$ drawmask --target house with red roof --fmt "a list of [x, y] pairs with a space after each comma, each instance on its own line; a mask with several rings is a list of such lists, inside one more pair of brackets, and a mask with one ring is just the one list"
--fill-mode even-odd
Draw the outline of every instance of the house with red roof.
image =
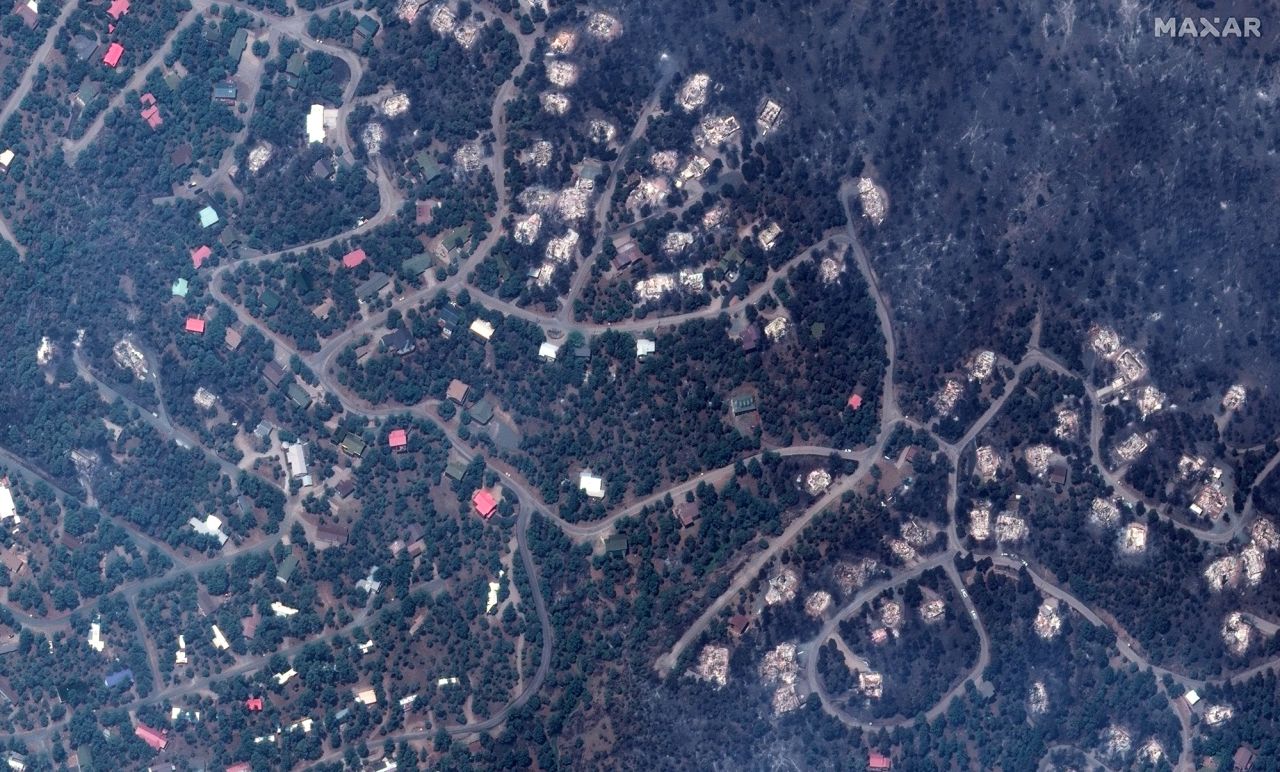
[[149, 92], [141, 96], [140, 101], [143, 107], [140, 113], [142, 117], [153, 130], [157, 129], [162, 125], [163, 121], [160, 115], [157, 101], [153, 94]]
[[872, 770], [887, 770], [891, 769], [891, 759], [877, 752], [873, 751], [869, 754], [868, 763], [868, 768]]
[[365, 262], [367, 258], [365, 251], [361, 247], [346, 254], [342, 259], [343, 266], [350, 269], [358, 266]]
[[204, 261], [211, 256], [211, 248], [207, 245], [203, 245], [193, 250], [190, 254], [193, 265], [196, 269], [200, 269]]
[[404, 449], [407, 445], [407, 431], [404, 429], [397, 429], [390, 432], [389, 437], [389, 445], [391, 449], [399, 451]]
[[259, 697], [249, 697], [245, 703], [247, 709], [251, 712], [259, 712], [263, 710], [263, 699]]
[[117, 21], [130, 10], [130, 0], [112, 0], [106, 12], [113, 20]]
[[112, 42], [109, 46], [102, 60], [108, 67], [115, 68], [118, 64], [125, 50], [123, 46], [117, 42]]
[[205, 331], [206, 323], [204, 319], [197, 317], [190, 317], [186, 319], [184, 329], [190, 333], [203, 335]]
[[857, 411], [862, 406], [863, 400], [862, 395], [855, 393], [848, 398], [847, 404], [852, 410]]
[[240, 762], [227, 767], [225, 772], [252, 772], [252, 768], [250, 764], [246, 762]]
[[482, 489], [475, 492], [473, 499], [473, 505], [476, 511], [482, 518], [487, 519], [491, 518], [496, 511], [497, 502], [493, 495], [487, 490]]
[[167, 744], [167, 737], [165, 732], [154, 729], [144, 724], [139, 723], [135, 728], [135, 735], [142, 740], [155, 751], [163, 751]]

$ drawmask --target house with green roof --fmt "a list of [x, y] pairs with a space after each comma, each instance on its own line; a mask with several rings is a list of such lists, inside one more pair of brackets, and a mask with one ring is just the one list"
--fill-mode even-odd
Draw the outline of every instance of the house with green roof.
[[305, 410], [310, 406], [312, 399], [308, 392], [295, 382], [289, 384], [286, 390], [287, 394], [292, 401], [301, 408]]
[[211, 206], [207, 206], [199, 211], [198, 216], [202, 228], [207, 228], [219, 223], [219, 216], [215, 209]]
[[248, 43], [248, 30], [241, 28], [236, 31], [229, 46], [229, 55], [232, 61], [234, 67], [238, 67]]
[[173, 283], [171, 287], [171, 294], [176, 297], [180, 297], [185, 298], [188, 293], [188, 282], [185, 278], [179, 277]]

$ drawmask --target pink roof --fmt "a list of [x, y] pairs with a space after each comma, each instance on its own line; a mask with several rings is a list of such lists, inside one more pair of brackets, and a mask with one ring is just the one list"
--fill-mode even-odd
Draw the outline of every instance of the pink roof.
[[146, 121], [151, 129], [157, 129], [163, 124], [163, 120], [160, 115], [158, 106], [152, 105], [143, 110], [141, 113], [142, 118]]
[[191, 251], [190, 255], [194, 266], [197, 269], [201, 268], [204, 261], [211, 255], [211, 248], [205, 244]]
[[110, 67], [115, 68], [125, 50], [123, 46], [116, 42], [112, 42], [109, 46], [103, 58], [103, 62]]
[[365, 251], [361, 248], [348, 252], [342, 259], [343, 265], [347, 268], [355, 268], [364, 262], [367, 258]]
[[870, 769], [877, 770], [883, 770], [891, 768], [891, 759], [874, 751], [869, 754], [868, 765]]
[[118, 20], [129, 11], [130, 4], [130, 0], [112, 0], [107, 10], [108, 15], [114, 20]]
[[263, 699], [259, 697], [251, 697], [246, 700], [246, 706], [249, 711], [259, 711], [263, 710]]
[[226, 768], [225, 772], [251, 772], [252, 769], [249, 763], [245, 762], [240, 762]]
[[140, 97], [140, 101], [144, 106], [148, 106], [157, 104], [157, 101], [153, 94], [149, 92], [147, 92]]
[[205, 320], [197, 317], [189, 317], [185, 323], [185, 331], [197, 334], [204, 334], [206, 324]]
[[477, 490], [473, 497], [473, 504], [478, 514], [486, 519], [492, 516], [496, 509], [497, 503], [492, 494], [491, 495], [487, 490]]
[[167, 738], [163, 732], [151, 728], [144, 724], [138, 724], [135, 728], [135, 735], [141, 739], [153, 749], [157, 751], [163, 750], [167, 744]]
[[390, 432], [389, 437], [389, 446], [393, 449], [402, 448], [407, 445], [407, 431], [403, 429], [397, 429]]
[[850, 396], [847, 403], [850, 408], [856, 411], [861, 407], [863, 400], [861, 395], [855, 393]]

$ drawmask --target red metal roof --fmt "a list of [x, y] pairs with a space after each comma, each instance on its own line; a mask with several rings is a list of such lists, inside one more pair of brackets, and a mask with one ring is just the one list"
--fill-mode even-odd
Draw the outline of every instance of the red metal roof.
[[403, 429], [397, 429], [390, 432], [389, 437], [389, 446], [393, 449], [404, 448], [407, 444], [407, 431]]
[[868, 761], [868, 767], [873, 770], [886, 770], [891, 768], [891, 759], [874, 751], [870, 753]]
[[197, 317], [189, 317], [185, 323], [185, 331], [197, 334], [204, 334], [206, 324], [205, 320]]
[[111, 0], [111, 3], [107, 10], [108, 15], [113, 19], [118, 21], [120, 17], [124, 15], [129, 11], [130, 5], [130, 0]]
[[226, 768], [225, 772], [251, 772], [251, 765], [247, 762], [239, 762], [241, 763], [234, 764]]
[[148, 92], [143, 94], [140, 98], [140, 102], [145, 106], [157, 105], [157, 100], [151, 92]]
[[856, 411], [861, 407], [863, 400], [861, 395], [855, 393], [850, 396], [847, 403], [850, 408]]
[[109, 46], [103, 58], [103, 62], [110, 67], [115, 68], [119, 62], [125, 50], [123, 46], [116, 42], [112, 42]]
[[153, 749], [157, 751], [163, 750], [167, 744], [167, 738], [164, 732], [151, 728], [144, 724], [138, 724], [135, 728], [135, 735], [141, 739]]
[[345, 268], [355, 268], [364, 262], [368, 258], [365, 252], [361, 247], [346, 254], [341, 260]]
[[190, 255], [194, 266], [197, 269], [201, 268], [204, 261], [211, 255], [211, 248], [205, 244], [191, 251]]
[[160, 115], [158, 106], [153, 105], [144, 109], [141, 113], [142, 118], [147, 122], [150, 128], [154, 130], [158, 128], [163, 124], [163, 120]]
[[496, 510], [497, 503], [494, 497], [486, 490], [477, 490], [473, 497], [473, 505], [480, 516], [487, 519], [493, 515]]
[[246, 700], [246, 706], [249, 711], [259, 711], [263, 710], [263, 700], [259, 697], [251, 697]]

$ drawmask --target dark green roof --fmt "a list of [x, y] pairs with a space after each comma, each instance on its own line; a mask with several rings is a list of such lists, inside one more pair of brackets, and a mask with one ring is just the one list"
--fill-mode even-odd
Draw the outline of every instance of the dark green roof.
[[467, 462], [460, 457], [455, 456], [450, 459], [445, 469], [445, 475], [450, 478], [456, 480], [460, 480], [467, 469]]
[[293, 555], [289, 555], [279, 566], [277, 572], [277, 579], [287, 583], [299, 565], [299, 560], [297, 556]]
[[390, 283], [390, 277], [383, 273], [379, 272], [373, 274], [357, 288], [356, 293], [357, 298], [361, 300], [367, 300], [372, 298]]
[[304, 70], [306, 61], [304, 51], [298, 50], [288, 58], [285, 72], [290, 78], [295, 80], [300, 77]]
[[415, 277], [429, 270], [432, 264], [432, 256], [424, 253], [408, 259], [404, 260], [401, 265], [402, 273], [408, 277]]
[[473, 405], [469, 412], [473, 419], [482, 425], [487, 424], [492, 418], [496, 408], [490, 398], [486, 396]]
[[365, 15], [360, 20], [357, 26], [357, 32], [366, 37], [371, 37], [376, 34], [380, 26], [377, 20], [371, 16]]
[[623, 536], [619, 534], [614, 534], [605, 541], [605, 550], [607, 554], [625, 554], [628, 547], [627, 539]]
[[311, 398], [307, 391], [296, 383], [290, 383], [286, 391], [291, 400], [301, 408], [306, 409], [311, 403]]
[[362, 439], [351, 433], [342, 439], [340, 447], [346, 453], [353, 456], [360, 457], [366, 449], [367, 445]]
[[280, 298], [272, 289], [264, 289], [260, 296], [260, 300], [265, 311], [269, 314], [274, 313], [278, 308], [281, 302]]
[[421, 150], [415, 157], [416, 162], [423, 172], [425, 181], [430, 181], [442, 173], [442, 168], [432, 155], [429, 150]]
[[247, 46], [248, 31], [242, 27], [234, 35], [229, 47], [229, 54], [233, 61], [238, 65]]

